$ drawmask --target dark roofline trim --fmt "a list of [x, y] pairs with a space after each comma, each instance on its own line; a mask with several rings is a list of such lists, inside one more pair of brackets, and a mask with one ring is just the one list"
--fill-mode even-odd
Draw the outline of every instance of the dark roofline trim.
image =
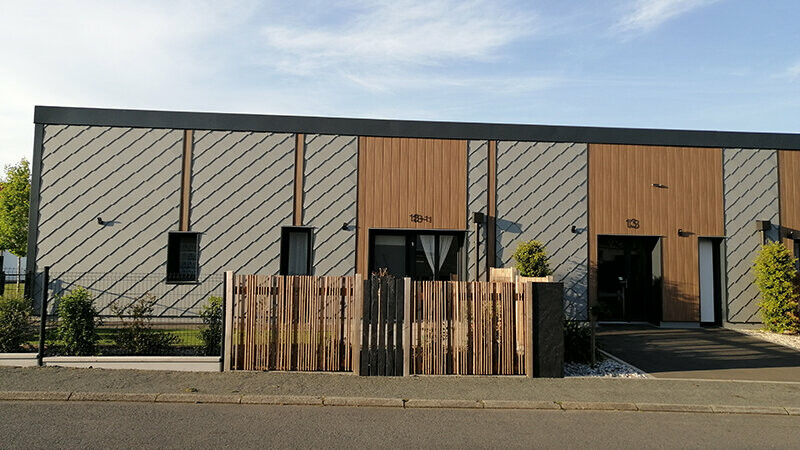
[[155, 128], [296, 133], [393, 137], [562, 142], [705, 147], [772, 149], [800, 149], [800, 134], [621, 128], [505, 124], [365, 119], [221, 113], [188, 112], [35, 106], [34, 123], [40, 124]]

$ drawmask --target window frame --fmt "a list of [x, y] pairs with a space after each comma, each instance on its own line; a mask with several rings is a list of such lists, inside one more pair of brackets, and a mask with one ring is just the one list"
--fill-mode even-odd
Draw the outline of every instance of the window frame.
[[[199, 284], [200, 262], [200, 236], [202, 233], [195, 231], [169, 231], [168, 236], [165, 281], [168, 284], [180, 285], [181, 284]], [[194, 236], [195, 242], [194, 241], [195, 265], [193, 277], [184, 279], [179, 269], [177, 273], [170, 273], [171, 262], [172, 258], [177, 258], [176, 266], [181, 267], [180, 254], [180, 249], [178, 249], [178, 255], [173, 256], [172, 243], [173, 236]], [[180, 278], [172, 278], [177, 276]]]
[[314, 231], [314, 227], [296, 226], [282, 226], [281, 229], [280, 256], [280, 262], [279, 275], [288, 276], [289, 252], [289, 239], [290, 233], [297, 232], [302, 232], [307, 233], [308, 237], [307, 242], [307, 252], [306, 273], [302, 275], [291, 275], [294, 276], [309, 276], [313, 275], [313, 253]]
[[[369, 250], [367, 271], [369, 276], [376, 270], [375, 265], [375, 239], [377, 235], [388, 235], [403, 236], [406, 242], [405, 275], [413, 280], [417, 280], [416, 267], [416, 240], [419, 235], [436, 235], [435, 243], [436, 265], [438, 265], [439, 253], [439, 236], [446, 235], [454, 236], [456, 240], [457, 250], [456, 258], [457, 262], [457, 267], [456, 274], [459, 280], [464, 280], [468, 277], [466, 273], [465, 254], [466, 250], [465, 246], [467, 239], [467, 230], [429, 229], [394, 229], [376, 228], [369, 230], [368, 246]], [[434, 278], [438, 279], [438, 273], [434, 273]]]

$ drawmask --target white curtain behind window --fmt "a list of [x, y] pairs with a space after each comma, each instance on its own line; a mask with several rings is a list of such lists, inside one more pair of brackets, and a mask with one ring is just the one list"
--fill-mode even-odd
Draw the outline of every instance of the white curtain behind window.
[[287, 271], [287, 275], [307, 275], [308, 263], [308, 233], [304, 232], [289, 232], [289, 257]]
[[441, 269], [454, 239], [454, 236], [446, 235], [440, 235], [439, 238], [439, 269]]
[[432, 274], [436, 275], [435, 260], [435, 240], [436, 236], [432, 235], [419, 235], [419, 238], [422, 244], [426, 259], [431, 269]]

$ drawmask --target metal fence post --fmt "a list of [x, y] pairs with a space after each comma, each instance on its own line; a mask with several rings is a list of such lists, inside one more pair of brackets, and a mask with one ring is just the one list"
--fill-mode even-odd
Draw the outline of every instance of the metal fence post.
[[37, 362], [38, 366], [43, 366], [44, 349], [46, 328], [49, 279], [50, 266], [44, 266], [42, 296], [40, 316], [39, 345], [37, 357]]
[[221, 341], [222, 350], [221, 371], [231, 371], [232, 340], [234, 291], [234, 271], [226, 271], [224, 279], [224, 312], [223, 335]]

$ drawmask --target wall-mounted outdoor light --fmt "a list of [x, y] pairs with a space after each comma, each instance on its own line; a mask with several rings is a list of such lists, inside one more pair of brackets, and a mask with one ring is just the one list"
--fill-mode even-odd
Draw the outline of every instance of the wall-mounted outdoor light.
[[572, 225], [571, 230], [571, 232], [577, 234], [579, 232], [577, 227], [574, 225]]
[[658, 183], [652, 183], [652, 186], [658, 188], [664, 189], [668, 188], [668, 186]]
[[343, 224], [341, 230], [345, 231], [349, 231], [349, 226], [347, 222], [346, 222], [344, 223]]
[[102, 226], [106, 224], [105, 223], [102, 219], [102, 218], [98, 216], [97, 219], [98, 224]]
[[682, 230], [684, 229], [679, 228], [677, 232], [679, 237], [686, 237], [690, 235], [692, 233]]

